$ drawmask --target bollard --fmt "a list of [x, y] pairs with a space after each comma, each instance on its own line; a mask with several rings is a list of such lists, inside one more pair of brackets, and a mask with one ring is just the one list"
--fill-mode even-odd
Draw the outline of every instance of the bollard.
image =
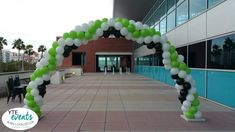
[[122, 74], [122, 68], [120, 66], [119, 70], [121, 76]]
[[115, 74], [114, 70], [114, 66], [112, 69], [113, 71], [113, 76]]
[[104, 73], [106, 76], [107, 74], [107, 68], [105, 66]]

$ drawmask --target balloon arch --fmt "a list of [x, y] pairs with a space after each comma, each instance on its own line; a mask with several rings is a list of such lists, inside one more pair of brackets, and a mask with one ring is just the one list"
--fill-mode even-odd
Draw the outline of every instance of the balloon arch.
[[159, 32], [145, 24], [131, 20], [123, 19], [119, 18], [115, 19], [107, 19], [105, 18], [101, 20], [91, 21], [87, 24], [85, 23], [80, 26], [76, 26], [74, 30], [63, 34], [63, 37], [53, 43], [51, 48], [44, 54], [42, 59], [36, 65], [37, 68], [30, 77], [31, 80], [29, 84], [26, 89], [27, 91], [24, 101], [24, 107], [32, 110], [38, 115], [39, 119], [42, 115], [40, 107], [43, 105], [43, 98], [46, 92], [46, 85], [50, 84], [50, 78], [57, 68], [62, 64], [64, 57], [68, 57], [70, 53], [73, 49], [77, 49], [79, 46], [84, 45], [88, 43], [88, 41], [96, 40], [101, 37], [108, 38], [111, 34], [117, 38], [125, 38], [128, 40], [132, 40], [138, 42], [136, 43], [147, 45], [147, 48], [151, 49], [155, 49], [156, 53], [160, 53], [162, 55], [165, 68], [170, 70], [171, 76], [175, 82], [175, 87], [179, 94], [178, 98], [182, 104], [181, 109], [185, 118], [190, 119], [201, 119], [201, 113], [198, 109], [199, 103], [198, 94], [195, 87], [195, 82], [190, 74], [190, 70], [184, 62], [184, 57], [178, 54], [175, 47], [167, 40], [166, 36], [161, 36], [160, 32]]

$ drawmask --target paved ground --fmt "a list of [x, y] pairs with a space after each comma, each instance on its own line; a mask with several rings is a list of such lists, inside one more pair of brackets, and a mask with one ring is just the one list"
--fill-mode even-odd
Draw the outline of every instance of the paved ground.
[[[42, 109], [44, 114], [44, 116], [34, 128], [28, 131], [31, 132], [47, 132], [51, 131], [58, 132], [92, 131], [121, 131], [125, 132], [134, 131], [181, 131], [231, 131], [235, 132], [235, 112], [207, 101], [201, 99], [201, 108], [204, 116], [207, 120], [206, 122], [188, 123], [180, 117], [181, 112], [176, 90], [163, 84], [135, 74], [127, 75], [104, 75], [99, 73], [87, 74], [81, 77], [72, 77], [66, 80], [64, 84], [58, 85], [48, 85], [46, 97], [44, 98], [45, 104]], [[19, 102], [11, 102], [10, 104], [6, 104], [6, 98], [0, 100], [0, 109], [1, 113], [6, 110], [12, 107], [20, 106]], [[12, 131], [0, 124], [0, 132]]]

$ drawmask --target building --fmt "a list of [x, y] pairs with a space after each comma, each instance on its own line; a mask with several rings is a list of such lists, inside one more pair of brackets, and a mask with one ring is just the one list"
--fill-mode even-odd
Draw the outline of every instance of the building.
[[[235, 52], [235, 21], [234, 17], [235, 5], [235, 0], [150, 0], [146, 1], [142, 0], [114, 0], [114, 18], [122, 17], [142, 22], [149, 25], [168, 37], [168, 38], [177, 48], [178, 53], [183, 55], [187, 64], [191, 69], [191, 73], [196, 81], [198, 91], [201, 97], [234, 109], [235, 107]], [[167, 84], [174, 87], [174, 83], [171, 77], [169, 71], [164, 69], [162, 62], [162, 57], [155, 54], [152, 50], [148, 50], [145, 45], [140, 45], [133, 42], [121, 39], [116, 39], [111, 38], [107, 39], [100, 39], [81, 47], [70, 55], [64, 62], [63, 67], [82, 66], [85, 72], [99, 72], [104, 70], [104, 66], [114, 63], [118, 69], [125, 61], [130, 63], [123, 65], [130, 68], [134, 72]], [[125, 59], [121, 59], [123, 56]]]
[[4, 63], [10, 62], [12, 59], [11, 52], [8, 50], [2, 50], [0, 54], [0, 61]]

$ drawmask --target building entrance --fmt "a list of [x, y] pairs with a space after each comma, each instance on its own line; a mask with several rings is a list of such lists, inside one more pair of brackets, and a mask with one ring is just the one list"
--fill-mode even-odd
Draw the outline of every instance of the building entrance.
[[96, 55], [96, 72], [104, 72], [106, 66], [107, 70], [107, 72], [112, 72], [114, 67], [114, 71], [116, 72], [119, 72], [121, 67], [123, 72], [125, 72], [127, 68], [130, 68], [131, 70], [131, 55]]

